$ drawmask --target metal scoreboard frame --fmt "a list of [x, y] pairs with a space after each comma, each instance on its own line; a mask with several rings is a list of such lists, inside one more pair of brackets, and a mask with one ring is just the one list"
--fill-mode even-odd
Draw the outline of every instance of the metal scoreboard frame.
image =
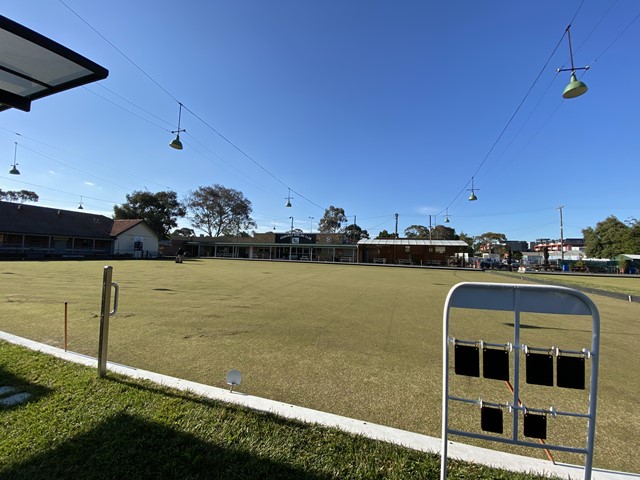
[[[591, 479], [595, 429], [599, 355], [600, 320], [598, 311], [593, 301], [581, 292], [566, 287], [534, 285], [465, 282], [453, 286], [446, 299], [443, 315], [443, 385], [442, 408], [441, 480], [447, 479], [447, 447], [449, 434], [549, 450], [563, 451], [585, 455], [584, 480]], [[589, 404], [587, 413], [557, 411], [553, 406], [549, 409], [527, 408], [520, 400], [519, 392], [521, 379], [520, 356], [525, 352], [528, 362], [530, 353], [535, 351], [548, 352], [550, 361], [564, 359], [563, 363], [577, 364], [574, 359], [582, 361], [582, 369], [586, 360], [590, 360]], [[513, 400], [504, 405], [449, 395], [450, 348], [452, 344], [471, 353], [471, 358], [477, 357], [477, 365], [469, 366], [462, 362], [459, 370], [456, 364], [456, 373], [479, 377], [479, 346], [506, 351], [507, 376], [509, 376], [509, 356], [513, 367]], [[590, 350], [571, 351], [554, 347], [550, 349], [534, 348], [520, 344], [520, 316], [522, 312], [564, 315], [592, 316], [592, 341]], [[493, 344], [482, 341], [460, 340], [449, 337], [450, 308], [504, 311], [512, 311], [514, 315], [514, 333], [513, 344]], [[520, 414], [524, 415], [523, 426], [524, 436], [535, 438], [542, 423], [546, 439], [546, 415], [587, 418], [587, 432], [585, 448], [534, 442], [522, 439], [519, 430]], [[496, 413], [500, 415], [498, 424], [501, 430], [503, 409], [511, 415], [513, 426], [510, 438], [449, 428], [449, 403], [453, 401], [480, 405], [482, 416], [486, 411], [486, 425], [491, 425]], [[504, 379], [504, 361], [498, 361], [500, 365], [487, 375], [485, 370], [484, 378]], [[550, 383], [540, 375], [541, 380], [530, 382], [553, 387], [553, 372]], [[584, 380], [582, 384], [562, 385], [558, 376], [557, 385], [585, 389]], [[527, 423], [529, 417], [529, 432], [527, 436]], [[483, 359], [483, 368], [488, 360]], [[487, 426], [487, 431], [496, 432]]]

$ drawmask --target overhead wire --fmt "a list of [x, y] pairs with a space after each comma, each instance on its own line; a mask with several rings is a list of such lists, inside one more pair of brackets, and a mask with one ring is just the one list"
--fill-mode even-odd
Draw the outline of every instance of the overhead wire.
[[[295, 190], [267, 169], [261, 164], [232, 141], [216, 129], [208, 122], [198, 115], [191, 109], [179, 100], [149, 74], [143, 68], [127, 55], [105, 36], [94, 27], [86, 20], [62, 0], [58, 1], [63, 5], [101, 38], [105, 41], [145, 76], [172, 99], [182, 106], [186, 110], [190, 113], [203, 124], [254, 164], [283, 186], [293, 191]], [[322, 210], [325, 209], [299, 192], [295, 191], [296, 195]]]
[[103, 82], [98, 82], [94, 84], [106, 90], [113, 95], [119, 98], [137, 108], [141, 110], [148, 115], [156, 119], [169, 125], [172, 130], [174, 125], [170, 122], [144, 108], [128, 99], [111, 89], [105, 86]]
[[[473, 173], [472, 178], [477, 175], [507, 130], [518, 113], [531, 92], [546, 69], [549, 63], [555, 54], [566, 34], [566, 31], [565, 31], [551, 53], [533, 82], [509, 119], [490, 148], [489, 150]], [[451, 207], [460, 196], [467, 188], [472, 181], [468, 181], [449, 204], [442, 210], [438, 213], [439, 215]]]
[[[552, 58], [559, 47], [566, 34], [566, 29], [563, 34], [553, 50], [553, 51], [536, 77], [536, 78], [517, 107], [505, 126], [500, 133], [485, 156], [476, 169], [471, 178], [457, 194], [451, 202], [442, 210], [437, 214], [439, 215], [451, 208], [452, 206], [472, 182], [472, 180], [478, 173], [489, 157], [504, 134], [526, 100]], [[581, 9], [585, 1], [586, 0], [582, 0], [569, 23], [569, 26], [574, 21]]]
[[[207, 155], [192, 144], [187, 142], [182, 142], [187, 145], [194, 151], [213, 164], [226, 170], [226, 171], [240, 180], [273, 195], [278, 195], [277, 193], [262, 186], [253, 179], [213, 151], [205, 144], [201, 142], [195, 137], [187, 132], [184, 132], [186, 136], [194, 141], [210, 154], [214, 156], [230, 168], [228, 169], [216, 162]], [[237, 174], [233, 172], [237, 172]]]
[[[563, 104], [565, 102], [561, 101], [529, 140], [515, 156], [510, 159], [509, 164], [519, 157], [543, 129]], [[639, 12], [623, 29], [607, 47], [589, 64], [592, 65], [618, 41], [640, 16]], [[617, 0], [609, 6], [609, 7], [600, 18], [596, 24], [574, 52], [577, 52], [587, 41], [593, 34], [618, 2]], [[540, 99], [510, 143], [507, 148], [512, 144], [516, 137], [520, 134], [524, 127], [531, 117], [552, 85], [558, 73], [556, 70], [556, 75], [548, 85]], [[570, 26], [575, 19], [585, 0], [583, 0], [571, 21]], [[587, 70], [585, 74], [589, 72]]]
[[[32, 142], [54, 149], [66, 155], [71, 155], [88, 162], [100, 165], [100, 166], [114, 171], [119, 171], [116, 169], [111, 167], [107, 164], [101, 163], [84, 156], [77, 154], [48, 143], [12, 130], [0, 125], [0, 129]], [[54, 161], [84, 174], [92, 176], [107, 183], [111, 183], [124, 189], [133, 191], [132, 187], [124, 187], [96, 175], [92, 173], [86, 172], [39, 151], [22, 142], [18, 144], [19, 146], [36, 154]], [[170, 187], [129, 172], [128, 176], [137, 178], [145, 182], [157, 185], [163, 188], [171, 189]]]
[[157, 124], [142, 116], [122, 106], [102, 95], [96, 92], [85, 86], [83, 86], [84, 89], [104, 100], [109, 103], [144, 121], [165, 131], [170, 132], [170, 130]]
[[68, 5], [62, 0], [58, 1], [63, 5], [73, 14], [84, 23], [99, 36], [135, 67], [145, 76], [176, 102], [180, 103], [178, 99], [174, 96], [158, 82], [152, 77], [148, 74], [134, 61], [121, 50], [105, 36], [101, 33], [88, 22]]
[[593, 60], [592, 64], [595, 63], [619, 40], [624, 34], [640, 17], [640, 11], [629, 23], [600, 54]]
[[[185, 132], [183, 136], [187, 136], [199, 144], [209, 152], [216, 157], [230, 168], [238, 172], [239, 176], [228, 170], [227, 171], [238, 178], [273, 195], [277, 195], [276, 193], [265, 188], [258, 184], [246, 174], [224, 159], [200, 141], [192, 133]], [[84, 88], [88, 91], [117, 107], [146, 122], [166, 132], [172, 132], [171, 128], [166, 128], [140, 115], [85, 86]], [[127, 98], [100, 84], [98, 84], [108, 91], [129, 104], [139, 109], [147, 114], [164, 122], [171, 126], [169, 122], [143, 108]], [[202, 152], [192, 147], [199, 155], [216, 165], [221, 166]], [[183, 108], [188, 109], [183, 104]], [[247, 177], [242, 179], [242, 176]]]
[[119, 202], [115, 201], [102, 199], [83, 194], [83, 195], [76, 194], [66, 191], [49, 187], [11, 178], [0, 176], [0, 179], [9, 180], [13, 182], [43, 189], [65, 194], [66, 195], [70, 195], [78, 197], [82, 196], [84, 200], [85, 199], [89, 199], [101, 202], [109, 203], [115, 205]]
[[[557, 49], [564, 38], [564, 33], [547, 62], [505, 126], [491, 147], [474, 172], [474, 176], [479, 173], [508, 129], [511, 123], [517, 114]], [[63, 1], [63, 0], [59, 0], [63, 5], [79, 18], [148, 78], [175, 101], [179, 103], [178, 99], [167, 90], [148, 74], [135, 62], [92, 26], [72, 9]], [[285, 187], [290, 188], [287, 184], [268, 170], [229, 139], [223, 135], [202, 118], [186, 107], [185, 107], [190, 113], [219, 136], [230, 145], [279, 183]], [[639, 13], [625, 28], [604, 50], [601, 54], [597, 56], [594, 62], [598, 60], [625, 32], [637, 19], [640, 15]], [[470, 184], [470, 180], [446, 207], [437, 214], [440, 215], [451, 207]], [[322, 207], [309, 199], [296, 190], [290, 189], [294, 194], [322, 210]], [[574, 22], [586, 0], [582, 0], [571, 20], [570, 24]], [[534, 137], [541, 131], [544, 125], [535, 132]], [[523, 150], [533, 139], [533, 137], [523, 148]], [[523, 130], [521, 128], [518, 133]]]

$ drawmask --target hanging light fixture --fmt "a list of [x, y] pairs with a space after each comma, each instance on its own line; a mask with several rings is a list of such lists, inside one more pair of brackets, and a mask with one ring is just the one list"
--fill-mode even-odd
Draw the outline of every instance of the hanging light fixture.
[[471, 193], [468, 199], [470, 201], [475, 201], [477, 200], [477, 196], [475, 195], [475, 191], [480, 190], [475, 188], [474, 187], [474, 178], [472, 175], [472, 185], [471, 189], [466, 189], [469, 191], [471, 191]]
[[173, 148], [178, 150], [182, 150], [183, 148], [182, 142], [180, 140], [180, 134], [181, 132], [185, 132], [187, 130], [181, 128], [180, 129], [182, 104], [179, 102], [179, 114], [178, 129], [174, 131], [170, 132], [173, 134], [177, 134], [176, 138], [171, 142], [170, 142], [169, 146]]
[[448, 211], [448, 207], [446, 210], [444, 223], [450, 223]]
[[291, 190], [289, 187], [288, 191], [289, 191], [287, 198], [286, 196], [287, 201], [286, 206], [287, 208], [292, 207], [291, 201], [291, 197], [290, 194]]
[[77, 206], [77, 209], [82, 210], [84, 209], [82, 199], [83, 199], [82, 195], [80, 201], [78, 208]]
[[565, 88], [562, 96], [566, 99], [575, 98], [582, 95], [587, 92], [588, 88], [584, 82], [577, 80], [576, 74], [576, 70], [588, 70], [590, 66], [576, 68], [574, 65], [573, 59], [570, 29], [571, 25], [569, 25], [566, 30], [569, 45], [571, 68], [569, 69], [558, 68], [556, 72], [571, 71], [570, 83]]
[[12, 167], [9, 172], [11, 174], [16, 175], [20, 175], [20, 173], [18, 169], [16, 168], [17, 164], [16, 162], [17, 148], [17, 142], [15, 142], [14, 155], [14, 161]]

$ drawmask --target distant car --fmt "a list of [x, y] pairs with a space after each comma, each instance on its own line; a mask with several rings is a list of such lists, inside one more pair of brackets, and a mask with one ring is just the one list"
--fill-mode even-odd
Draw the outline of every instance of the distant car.
[[491, 260], [482, 260], [480, 264], [480, 267], [484, 269], [500, 269], [504, 268], [502, 264]]

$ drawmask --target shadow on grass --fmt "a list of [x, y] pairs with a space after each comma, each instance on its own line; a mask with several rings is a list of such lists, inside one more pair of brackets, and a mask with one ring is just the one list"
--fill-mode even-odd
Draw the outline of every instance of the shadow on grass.
[[[131, 380], [124, 376], [116, 375], [110, 373], [105, 378], [105, 380], [114, 382], [125, 386], [132, 389], [157, 394], [161, 392], [163, 396], [191, 402], [207, 406], [218, 405], [224, 404], [230, 408], [243, 409], [240, 407], [204, 397], [178, 390], [168, 389], [159, 389], [157, 385], [149, 381], [141, 380]], [[278, 418], [274, 414], [274, 418]]]
[[[252, 411], [254, 414], [259, 412], [254, 411], [249, 408], [229, 403], [219, 400], [206, 398], [195, 394], [183, 393], [178, 390], [167, 389], [169, 390], [162, 390], [162, 395], [166, 397], [173, 398], [210, 407], [215, 406], [224, 406], [224, 408], [235, 411]], [[157, 385], [150, 383], [149, 385], [141, 384], [141, 380], [133, 381], [121, 376], [116, 376], [108, 375], [106, 379], [126, 386], [129, 388], [156, 394], [160, 392]], [[303, 422], [283, 417], [270, 412], [263, 411], [259, 413], [263, 418], [276, 425], [303, 425]], [[234, 395], [246, 396], [241, 392], [234, 392]], [[325, 478], [323, 477], [306, 477], [309, 478]]]
[[0, 387], [9, 387], [10, 390], [0, 396], [0, 400], [5, 400], [14, 395], [28, 394], [28, 398], [18, 403], [7, 405], [0, 403], [0, 412], [20, 407], [28, 403], [36, 401], [52, 392], [51, 390], [43, 386], [33, 384], [13, 374], [8, 372], [0, 366]]
[[[589, 329], [572, 329], [553, 327], [539, 326], [523, 324], [519, 324], [521, 329], [531, 329], [552, 330], [565, 331], [590, 333], [593, 330]], [[601, 330], [601, 334], [605, 333], [609, 335], [615, 335], [636, 336], [640, 336], [640, 334], [628, 332], [618, 331], [606, 331]], [[514, 327], [514, 322], [505, 322], [502, 324], [510, 327]]]
[[[564, 331], [583, 332], [591, 332], [591, 330], [583, 329], [571, 329], [555, 327], [539, 326], [524, 324], [520, 324], [520, 329], [531, 329], [554, 330]], [[511, 327], [515, 326], [513, 322], [505, 322], [504, 325]]]
[[0, 478], [23, 479], [45, 478], [50, 479], [64, 478], [103, 479], [196, 479], [202, 478], [247, 479], [269, 478], [322, 480], [330, 477], [309, 472], [281, 463], [254, 455], [239, 448], [230, 448], [207, 443], [192, 435], [176, 431], [128, 414], [122, 413], [108, 419], [89, 432], [70, 439], [60, 446], [44, 454], [38, 455], [19, 465], [0, 470]]

